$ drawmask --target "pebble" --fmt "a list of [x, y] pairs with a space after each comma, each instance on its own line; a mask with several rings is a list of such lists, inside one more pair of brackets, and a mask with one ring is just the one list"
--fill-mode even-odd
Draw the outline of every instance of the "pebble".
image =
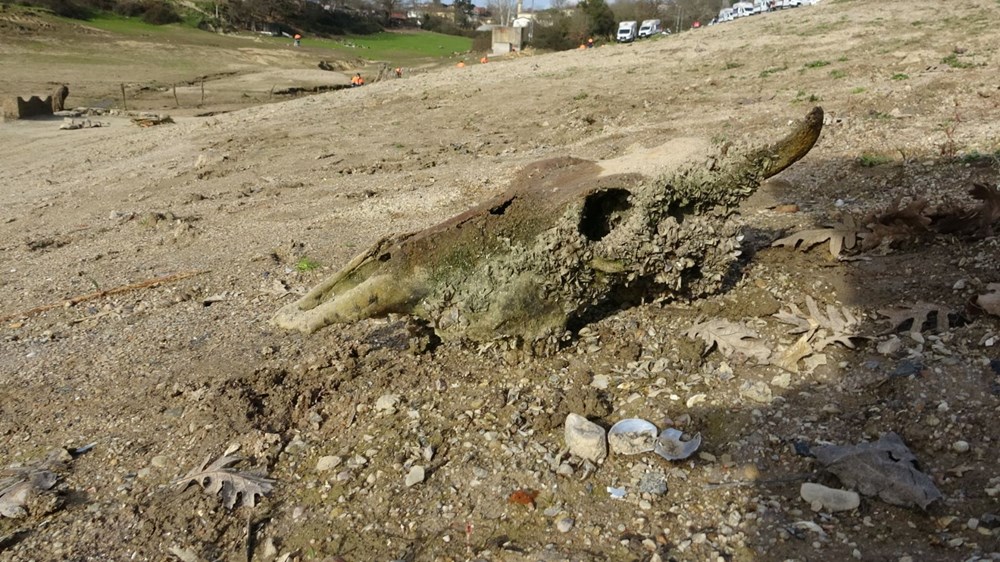
[[163, 455], [157, 455], [152, 458], [150, 463], [152, 467], [159, 468], [163, 468], [167, 466], [169, 462], [169, 458]]
[[860, 497], [857, 492], [829, 488], [820, 484], [810, 483], [803, 483], [800, 489], [800, 496], [811, 505], [816, 512], [824, 508], [831, 512], [855, 510], [860, 504]]
[[595, 375], [592, 380], [590, 384], [594, 388], [602, 390], [607, 389], [610, 383], [610, 378], [606, 375]]
[[561, 476], [569, 477], [573, 475], [574, 471], [573, 467], [569, 464], [564, 462], [560, 464], [556, 471], [557, 474]]
[[377, 399], [374, 407], [375, 411], [384, 412], [394, 412], [400, 401], [399, 395], [394, 394], [384, 394]]
[[408, 488], [424, 481], [425, 475], [425, 470], [423, 466], [418, 465], [414, 465], [410, 470], [405, 479], [405, 484]]
[[668, 488], [665, 474], [657, 472], [649, 472], [642, 475], [638, 484], [639, 492], [656, 496], [667, 494]]
[[565, 441], [570, 453], [584, 459], [599, 463], [607, 457], [607, 437], [604, 429], [598, 425], [575, 413], [569, 413], [566, 418], [564, 431]]
[[766, 383], [758, 381], [755, 382], [747, 381], [740, 386], [739, 392], [744, 397], [755, 402], [764, 403], [770, 403], [773, 397], [771, 389]]
[[340, 465], [342, 461], [342, 458], [338, 456], [323, 456], [317, 461], [316, 470], [318, 472], [322, 472], [330, 470]]
[[771, 385], [783, 389], [788, 389], [791, 384], [791, 375], [788, 373], [784, 373], [774, 376], [771, 381]]
[[970, 449], [970, 444], [963, 440], [959, 440], [952, 443], [952, 448], [955, 452], [960, 453], [967, 453]]
[[561, 533], [567, 533], [573, 528], [575, 524], [575, 520], [571, 517], [564, 515], [556, 519], [556, 526], [557, 530]]

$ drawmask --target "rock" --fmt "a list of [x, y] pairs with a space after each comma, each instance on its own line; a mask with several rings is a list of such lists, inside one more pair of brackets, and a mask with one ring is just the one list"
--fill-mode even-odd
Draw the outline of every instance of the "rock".
[[772, 392], [770, 388], [766, 383], [758, 381], [754, 382], [746, 381], [741, 386], [739, 390], [741, 395], [746, 398], [755, 402], [764, 403], [770, 403], [772, 400]]
[[338, 456], [323, 456], [317, 461], [316, 470], [318, 472], [324, 472], [332, 469], [340, 465], [342, 461], [342, 458]]
[[394, 412], [400, 401], [399, 396], [394, 394], [385, 394], [378, 398], [375, 404], [375, 411]]
[[289, 454], [296, 454], [305, 451], [309, 446], [302, 440], [300, 436], [296, 435], [292, 439], [285, 447], [284, 451]]
[[598, 463], [604, 460], [607, 455], [607, 437], [604, 429], [598, 425], [575, 413], [571, 413], [566, 416], [564, 433], [566, 444], [570, 452], [578, 457]]
[[66, 85], [61, 85], [55, 89], [51, 96], [52, 112], [63, 111], [65, 108], [65, 100], [68, 96], [69, 90]]
[[573, 528], [575, 524], [575, 520], [567, 515], [564, 515], [559, 517], [556, 521], [556, 526], [557, 530], [561, 533], [567, 533]]
[[771, 381], [771, 385], [783, 389], [788, 389], [791, 384], [791, 375], [788, 373], [783, 373], [773, 377]]
[[665, 495], [668, 490], [666, 476], [659, 472], [649, 472], [642, 475], [639, 481], [638, 486], [639, 492], [656, 496]]
[[269, 562], [275, 559], [278, 555], [278, 551], [272, 537], [266, 537], [262, 543], [259, 552], [260, 559], [265, 562]]
[[829, 488], [820, 484], [810, 483], [803, 483], [800, 489], [800, 494], [803, 499], [810, 503], [814, 510], [825, 509], [831, 512], [846, 511], [856, 509], [860, 504], [860, 495], [856, 492]]
[[163, 455], [157, 455], [152, 458], [150, 463], [152, 467], [157, 468], [165, 468], [169, 463], [169, 458]]
[[955, 452], [960, 453], [967, 453], [970, 449], [970, 444], [966, 441], [962, 440], [958, 440], [952, 444], [952, 448]]
[[425, 475], [425, 470], [423, 466], [417, 465], [412, 466], [405, 479], [405, 484], [408, 488], [424, 481]]

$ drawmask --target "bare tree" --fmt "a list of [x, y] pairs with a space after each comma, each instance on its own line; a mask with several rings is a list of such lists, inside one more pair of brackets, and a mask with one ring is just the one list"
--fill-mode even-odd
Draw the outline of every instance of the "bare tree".
[[498, 17], [500, 25], [507, 26], [511, 25], [512, 21], [517, 17], [516, 9], [517, 5], [517, 0], [491, 0], [488, 5], [488, 9]]

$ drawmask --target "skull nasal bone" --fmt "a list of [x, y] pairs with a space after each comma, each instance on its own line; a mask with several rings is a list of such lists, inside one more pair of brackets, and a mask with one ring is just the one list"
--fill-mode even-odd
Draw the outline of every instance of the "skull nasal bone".
[[594, 192], [586, 197], [579, 223], [579, 230], [589, 241], [599, 241], [611, 233], [624, 217], [632, 205], [629, 201], [631, 193], [625, 189], [612, 188]]

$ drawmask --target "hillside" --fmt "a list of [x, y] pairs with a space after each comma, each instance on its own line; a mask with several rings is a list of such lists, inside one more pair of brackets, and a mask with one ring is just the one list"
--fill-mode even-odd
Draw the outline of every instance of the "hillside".
[[[990, 203], [982, 230], [944, 234], [915, 228], [935, 213], [975, 207], [973, 184], [997, 188], [1000, 127], [995, 1], [907, 2], [905, 11], [862, 0], [825, 0], [821, 3], [632, 44], [425, 70], [364, 86], [198, 117], [214, 108], [149, 104], [177, 123], [140, 129], [120, 113], [93, 116], [103, 127], [59, 131], [60, 119], [0, 123], [0, 466], [26, 465], [58, 475], [58, 484], [27, 502], [25, 518], [0, 518], [0, 558], [13, 561], [82, 560], [976, 560], [998, 555], [996, 480], [998, 320], [972, 304], [1000, 279]], [[739, 217], [741, 260], [719, 295], [687, 301], [653, 302], [611, 312], [570, 334], [555, 353], [536, 354], [504, 342], [435, 344], [424, 327], [404, 316], [329, 327], [309, 336], [282, 331], [268, 322], [274, 313], [384, 236], [426, 228], [499, 194], [530, 163], [557, 156], [601, 160], [633, 155], [683, 136], [758, 145], [776, 140], [816, 105], [825, 109], [824, 130], [813, 151], [743, 203]], [[848, 488], [804, 452], [819, 445], [874, 441], [889, 431], [899, 434], [943, 496], [923, 511], [864, 495], [859, 510], [814, 512], [799, 496], [803, 481]], [[712, 349], [684, 335], [696, 322], [722, 318], [754, 331], [777, 358], [801, 338], [772, 315], [793, 305], [805, 310], [807, 297], [858, 317], [852, 350], [836, 342], [785, 369]], [[605, 426], [633, 416], [703, 436], [700, 452], [685, 461], [613, 454], [597, 467], [566, 453], [562, 423], [569, 412], [586, 416]], [[275, 489], [255, 506], [226, 510], [220, 498], [172, 482], [227, 451], [244, 459], [234, 468], [266, 472]], [[883, 237], [882, 245], [849, 247], [835, 260], [824, 242], [805, 252], [770, 245], [780, 237], [853, 219]], [[46, 90], [72, 59], [31, 53], [32, 71], [8, 74], [29, 52], [3, 41], [4, 92]], [[66, 80], [72, 92], [115, 92], [123, 79], [110, 68]], [[926, 325], [895, 327], [881, 312], [922, 303], [938, 306]], [[248, 52], [227, 43], [202, 61], [197, 74], [214, 74]], [[260, 57], [270, 73], [306, 68], [307, 58]], [[77, 454], [37, 464], [63, 447]]]

